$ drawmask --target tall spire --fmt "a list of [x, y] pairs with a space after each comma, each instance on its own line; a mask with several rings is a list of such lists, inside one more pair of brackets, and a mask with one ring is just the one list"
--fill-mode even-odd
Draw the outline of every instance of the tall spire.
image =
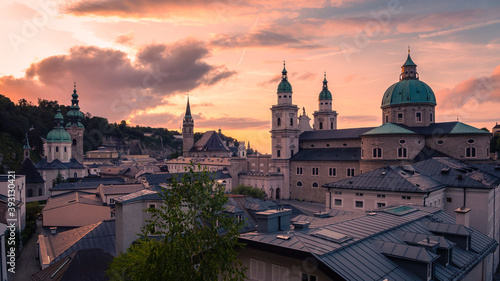
[[[290, 83], [288, 81], [287, 71], [285, 65], [285, 61], [283, 61], [282, 79], [279, 85], [278, 86], [278, 93], [292, 93], [292, 87]], [[290, 97], [291, 99], [291, 94]]]
[[189, 95], [188, 94], [187, 104], [185, 116], [185, 118], [188, 117], [192, 117], [191, 114], [189, 99]]
[[28, 134], [26, 130], [25, 135], [25, 143], [23, 147], [23, 149], [28, 149], [28, 150], [32, 148], [30, 147], [29, 143]]
[[283, 62], [283, 67], [284, 65], [282, 72], [282, 80], [287, 80], [287, 71], [285, 66], [286, 64], [285, 59]]

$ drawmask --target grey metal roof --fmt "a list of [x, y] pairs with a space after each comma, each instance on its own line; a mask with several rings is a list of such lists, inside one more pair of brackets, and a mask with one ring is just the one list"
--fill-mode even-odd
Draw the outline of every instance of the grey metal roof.
[[[74, 182], [70, 183], [64, 182], [65, 183], [60, 183], [57, 185], [51, 188], [48, 189], [52, 191], [73, 190], [80, 190], [91, 189], [95, 189], [101, 184], [98, 182]], [[114, 182], [111, 184], [121, 184], [118, 182], [114, 183]]]
[[190, 151], [194, 152], [199, 151], [230, 151], [229, 149], [222, 140], [220, 136], [214, 131], [207, 131], [197, 143], [192, 147]]
[[[308, 230], [296, 231], [291, 230], [287, 232], [288, 240], [280, 239], [276, 236], [284, 232], [266, 233], [258, 233], [254, 232], [240, 235], [240, 240], [248, 245], [246, 247], [257, 247], [271, 251], [286, 249], [290, 255], [299, 255], [309, 254], [320, 264], [332, 274], [336, 274], [345, 280], [419, 280], [419, 277], [407, 270], [396, 261], [384, 254], [378, 246], [379, 241], [390, 243], [405, 244], [401, 232], [412, 232], [427, 235], [436, 235], [427, 228], [427, 223], [437, 221], [450, 224], [454, 223], [453, 217], [436, 208], [419, 206], [414, 206], [418, 211], [399, 216], [377, 210], [375, 215], [369, 215]], [[467, 251], [455, 246], [453, 250], [453, 265], [444, 267], [435, 262], [435, 274], [443, 280], [457, 280], [463, 278], [473, 266], [477, 265], [489, 254], [495, 250], [497, 242], [476, 230], [469, 227], [471, 233], [472, 249]], [[351, 239], [338, 243], [310, 235], [319, 229], [324, 229], [352, 237]], [[422, 253], [411, 252], [411, 257], [420, 258]], [[432, 254], [427, 257], [433, 259]]]
[[159, 201], [163, 200], [159, 193], [158, 192], [153, 190], [145, 189], [140, 191], [139, 191], [119, 197], [114, 199], [116, 203], [129, 203], [147, 200]]
[[26, 175], [26, 183], [44, 183], [45, 181], [35, 167], [32, 161], [28, 158], [26, 158], [23, 162], [21, 167], [17, 172], [17, 174], [24, 175]]
[[342, 139], [351, 139], [360, 138], [360, 135], [377, 127], [365, 127], [363, 128], [351, 128], [347, 129], [329, 130], [323, 130], [307, 131], [302, 133], [299, 137], [299, 141], [318, 140]]
[[52, 170], [57, 169], [55, 170], [70, 169], [86, 169], [86, 167], [82, 165], [82, 164], [75, 159], [73, 158], [68, 162], [63, 163], [58, 159], [56, 159], [49, 163], [46, 158], [44, 158], [35, 164], [35, 168], [39, 170]]
[[380, 248], [380, 252], [388, 256], [404, 258], [405, 259], [428, 263], [436, 260], [439, 256], [429, 251], [422, 247], [408, 245], [406, 244], [396, 243], [384, 241], [375, 241], [375, 244]]
[[335, 182], [325, 184], [323, 187], [328, 188], [356, 189], [365, 190], [395, 191], [417, 193], [425, 193], [446, 187], [445, 186], [428, 175], [421, 172], [411, 166], [400, 167], [396, 166], [389, 166], [384, 168], [380, 168], [360, 175]]
[[70, 191], [65, 193], [49, 197], [45, 206], [44, 211], [58, 208], [74, 204], [87, 204], [91, 205], [102, 206], [102, 200], [98, 197], [97, 197], [95, 193], [91, 193], [82, 191]]
[[[172, 178], [176, 178], [179, 182], [181, 180], [184, 175], [189, 174], [187, 173], [159, 173], [157, 174], [150, 174], [144, 175], [145, 178], [147, 182], [151, 185], [157, 185], [171, 182]], [[209, 177], [213, 180], [217, 180], [231, 178], [230, 173], [226, 173], [227, 169], [222, 169], [214, 172], [208, 172], [210, 173]]]
[[302, 149], [291, 158], [291, 161], [359, 161], [361, 158], [361, 147], [344, 147], [342, 148], [329, 148], [307, 149]]
[[108, 184], [101, 186], [102, 190], [102, 193], [106, 195], [129, 194], [145, 189], [143, 185], [141, 184], [131, 184], [111, 185], [106, 185]]
[[412, 164], [415, 168], [431, 177], [437, 181], [449, 187], [461, 187], [485, 189], [489, 189], [500, 183], [500, 178], [484, 171], [479, 169], [477, 166], [473, 166], [452, 158], [446, 157], [437, 157]]

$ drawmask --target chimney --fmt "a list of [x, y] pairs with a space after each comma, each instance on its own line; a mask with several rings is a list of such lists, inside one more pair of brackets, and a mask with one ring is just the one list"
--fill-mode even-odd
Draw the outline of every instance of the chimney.
[[290, 218], [292, 213], [291, 209], [278, 208], [277, 210], [269, 210], [255, 213], [258, 223], [257, 231], [259, 232], [268, 233], [289, 230], [290, 228]]
[[306, 221], [297, 221], [293, 223], [294, 229], [294, 230], [298, 230], [298, 231], [302, 230], [306, 230], [309, 229], [310, 222]]
[[469, 227], [469, 213], [471, 209], [463, 206], [455, 210], [456, 214], [456, 224], [464, 225], [465, 227]]
[[57, 227], [50, 227], [50, 230], [51, 234], [56, 234], [57, 232]]

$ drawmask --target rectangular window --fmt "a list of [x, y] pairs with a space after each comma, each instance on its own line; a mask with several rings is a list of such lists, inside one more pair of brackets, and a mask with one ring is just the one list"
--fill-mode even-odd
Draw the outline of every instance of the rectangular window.
[[378, 202], [377, 203], [377, 208], [381, 208], [386, 206], [386, 203]]
[[114, 198], [110, 198], [109, 200], [109, 204], [114, 204], [115, 202]]
[[356, 193], [356, 196], [363, 196], [363, 193]]
[[243, 215], [238, 214], [237, 216], [236, 214], [236, 218], [238, 222], [242, 222], [243, 220]]
[[416, 112], [415, 119], [416, 122], [422, 122], [422, 112]]
[[402, 196], [402, 199], [405, 200], [411, 200], [411, 196]]
[[334, 205], [337, 206], [342, 206], [342, 199], [335, 199], [334, 201]]
[[382, 149], [380, 148], [374, 148], [373, 151], [373, 158], [382, 158]]
[[397, 113], [397, 123], [403, 123], [403, 113]]
[[306, 273], [302, 273], [302, 280], [300, 281], [317, 281], [317, 276], [308, 274]]
[[315, 176], [319, 175], [319, 168], [317, 167], [313, 167], [312, 170], [312, 175], [317, 175]]
[[291, 156], [295, 155], [294, 154], [294, 150], [291, 150]]
[[279, 154], [281, 154], [279, 149], [278, 151], [277, 149], [277, 156], [278, 158], [282, 156]]
[[272, 264], [272, 280], [288, 280], [289, 278], [289, 270], [288, 268]]
[[355, 201], [355, 208], [363, 208], [364, 202], [362, 201]]
[[329, 176], [335, 177], [336, 175], [336, 168], [329, 168]]
[[452, 198], [448, 197], [446, 199], [447, 204], [448, 203], [452, 203]]
[[335, 191], [334, 194], [337, 195], [342, 195], [342, 192], [340, 191]]
[[264, 262], [252, 259], [250, 259], [250, 278], [256, 280], [264, 280], [265, 278], [265, 264]]
[[297, 167], [297, 175], [302, 175], [303, 173], [303, 168], [301, 167]]
[[476, 156], [476, 148], [474, 147], [467, 147], [466, 150], [466, 158], [475, 158]]
[[347, 177], [354, 177], [354, 168], [347, 168]]
[[377, 194], [377, 198], [385, 198], [386, 197], [385, 194]]
[[434, 114], [430, 113], [430, 121], [432, 124], [433, 120], [433, 115]]

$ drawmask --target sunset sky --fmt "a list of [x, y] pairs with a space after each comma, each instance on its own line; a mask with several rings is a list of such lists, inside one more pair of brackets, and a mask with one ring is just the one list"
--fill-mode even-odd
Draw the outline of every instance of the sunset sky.
[[36, 103], [38, 98], [58, 100], [60, 104], [69, 105], [74, 81], [76, 81], [82, 112], [107, 118], [111, 122], [126, 120], [131, 124], [179, 130], [189, 93], [196, 131], [217, 130], [240, 140], [250, 141], [252, 147], [262, 152], [270, 152], [270, 107], [276, 103], [276, 91], [285, 59], [294, 94], [293, 102], [310, 115], [319, 108], [317, 102], [325, 70], [333, 98], [333, 109], [339, 113], [338, 129], [381, 125], [381, 101], [384, 91], [398, 80], [400, 67], [406, 59], [408, 45], [422, 80], [434, 90], [437, 99], [436, 122], [459, 121], [481, 128], [486, 127], [490, 130], [500, 118], [500, 1], [434, 0], [412, 1], [333, 0], [329, 1], [201, 0], [89, 0], [55, 1], [36, 0], [18, 1], [3, 0], [0, 4], [1, 35], [0, 93], [17, 102], [21, 97]]

